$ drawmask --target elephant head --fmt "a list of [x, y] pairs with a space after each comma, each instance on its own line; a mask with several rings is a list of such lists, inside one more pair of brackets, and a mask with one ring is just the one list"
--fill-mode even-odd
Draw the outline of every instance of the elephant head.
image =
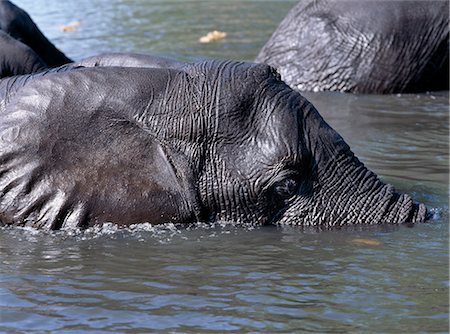
[[[184, 92], [188, 99], [183, 107], [177, 108], [169, 118], [175, 120], [166, 127], [165, 137], [194, 162], [199, 194], [202, 204], [213, 218], [228, 221], [255, 222], [265, 223], [276, 222], [292, 224], [330, 226], [346, 224], [366, 224], [415, 222], [425, 220], [426, 209], [423, 204], [415, 204], [409, 196], [397, 193], [392, 185], [385, 184], [355, 156], [340, 135], [327, 124], [312, 104], [282, 81], [278, 73], [270, 66], [259, 64], [213, 61], [187, 66], [184, 70], [187, 74], [183, 87], [190, 87]], [[149, 128], [154, 124], [161, 125], [168, 115], [152, 117], [147, 116], [146, 123]]]
[[322, 118], [317, 111], [306, 99], [283, 82], [277, 72], [267, 65], [229, 61], [208, 61], [187, 65], [179, 69], [125, 68], [76, 68], [68, 66], [29, 77], [24, 76], [0, 81], [0, 91], [3, 95], [0, 118], [0, 220], [7, 224], [24, 224], [55, 229], [66, 226], [85, 227], [101, 221], [129, 224], [147, 221], [151, 223], [205, 221], [219, 220], [246, 223], [280, 223], [327, 226], [350, 224], [367, 224], [416, 222], [425, 220], [426, 210], [424, 204], [415, 204], [409, 196], [397, 193], [391, 185], [386, 185], [357, 159], [344, 141]]

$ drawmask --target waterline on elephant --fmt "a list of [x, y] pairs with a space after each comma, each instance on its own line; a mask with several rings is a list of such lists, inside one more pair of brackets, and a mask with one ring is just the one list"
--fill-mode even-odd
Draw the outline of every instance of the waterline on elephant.
[[383, 183], [356, 158], [342, 138], [327, 124], [312, 105], [305, 98], [285, 84], [275, 70], [267, 65], [229, 61], [207, 61], [176, 69], [118, 68], [75, 68], [68, 66], [56, 73], [46, 72], [26, 80], [14, 78], [2, 80], [0, 87], [5, 87], [3, 95], [0, 149], [0, 199], [1, 219], [3, 224], [35, 226], [43, 229], [86, 228], [105, 221], [127, 226], [139, 223], [182, 223], [227, 221], [244, 224], [284, 223], [329, 226], [340, 225], [419, 222], [426, 219], [424, 205], [415, 206], [409, 196], [396, 193], [392, 187]]

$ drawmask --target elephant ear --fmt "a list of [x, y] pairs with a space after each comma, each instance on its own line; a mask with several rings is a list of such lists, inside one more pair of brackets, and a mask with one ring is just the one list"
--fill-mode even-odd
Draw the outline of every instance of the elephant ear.
[[84, 101], [91, 100], [93, 92], [78, 90], [76, 97], [68, 93], [77, 90], [77, 82], [67, 79], [67, 72], [32, 82], [17, 93], [0, 116], [0, 219], [3, 224], [24, 225], [47, 229], [83, 227], [97, 223], [110, 222], [124, 225], [145, 222], [155, 223], [172, 222], [187, 222], [195, 219], [195, 201], [192, 188], [190, 166], [182, 156], [178, 155], [135, 122], [124, 112], [107, 107], [105, 102], [90, 109]]

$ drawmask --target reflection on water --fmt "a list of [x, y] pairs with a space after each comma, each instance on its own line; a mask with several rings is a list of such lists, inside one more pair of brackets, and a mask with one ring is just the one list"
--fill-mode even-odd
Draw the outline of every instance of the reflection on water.
[[[60, 332], [66, 333], [149, 332], [311, 332], [357, 333], [362, 332], [448, 332], [448, 200], [448, 137], [449, 127], [448, 92], [430, 94], [391, 96], [361, 96], [333, 93], [305, 94], [332, 126], [338, 130], [362, 161], [387, 181], [431, 207], [437, 215], [434, 221], [409, 228], [402, 226], [378, 226], [317, 232], [293, 227], [236, 227], [227, 225], [203, 226], [179, 229], [171, 225], [163, 227], [140, 226], [130, 230], [120, 230], [110, 227], [79, 233], [58, 232], [48, 233], [17, 229], [0, 229], [0, 332]], [[204, 57], [218, 57], [252, 60], [294, 2], [137, 1], [40, 1], [23, 0], [15, 2], [26, 9], [49, 37], [72, 58], [80, 59], [102, 51], [133, 51], [168, 55], [180, 60], [192, 60]], [[218, 43], [200, 44], [196, 40], [207, 32], [216, 29], [228, 32], [228, 37]], [[78, 19], [82, 24], [72, 33], [59, 32], [58, 26]]]

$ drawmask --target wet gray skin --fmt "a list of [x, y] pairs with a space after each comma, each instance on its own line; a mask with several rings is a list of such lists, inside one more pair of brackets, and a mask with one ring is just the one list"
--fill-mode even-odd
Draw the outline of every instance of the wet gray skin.
[[299, 2], [287, 15], [260, 51], [255, 61], [266, 63], [278, 69], [283, 79], [290, 85], [302, 91], [335, 91], [382, 94], [447, 90], [449, 86], [448, 72], [449, 46], [449, 1], [355, 1], [311, 0]]
[[163, 69], [102, 67], [98, 68], [75, 68], [68, 66], [32, 76], [17, 77], [0, 81], [1, 102], [0, 155], [0, 210], [2, 224], [31, 226], [44, 229], [83, 228], [97, 223], [110, 222], [125, 225], [144, 222], [159, 223], [169, 222], [222, 221], [265, 224], [275, 222], [303, 225], [333, 226], [338, 225], [418, 222], [425, 220], [426, 210], [423, 204], [415, 205], [409, 196], [397, 193], [391, 185], [384, 184], [355, 157], [345, 142], [322, 118], [314, 107], [303, 97], [284, 83], [274, 69], [266, 65], [231, 61], [207, 61], [186, 66], [183, 70]]

